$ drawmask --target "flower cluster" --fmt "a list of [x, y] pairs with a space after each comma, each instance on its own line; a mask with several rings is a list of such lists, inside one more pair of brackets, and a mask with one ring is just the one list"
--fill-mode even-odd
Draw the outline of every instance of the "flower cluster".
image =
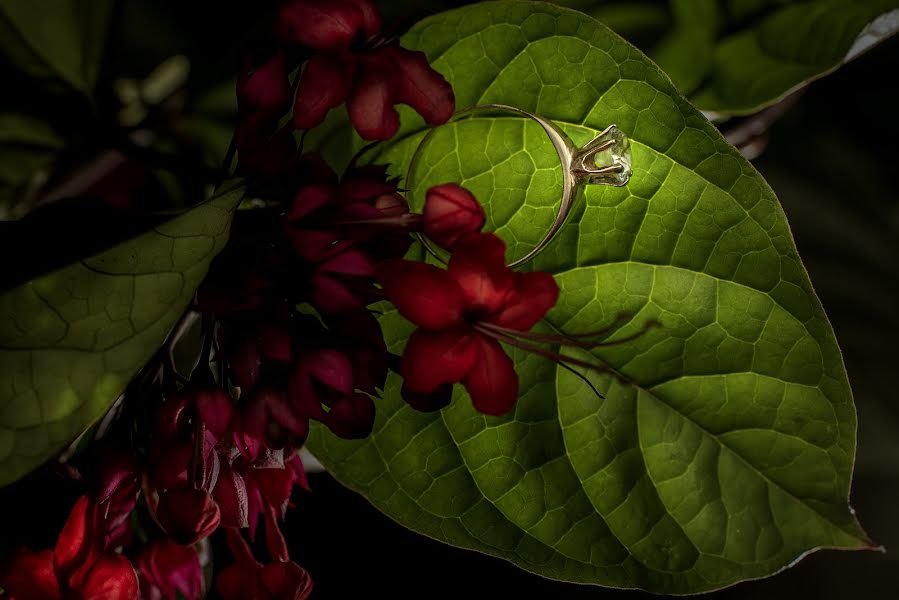
[[[318, 155], [298, 151], [294, 130], [317, 126], [331, 109], [345, 102], [352, 125], [364, 139], [386, 140], [400, 127], [395, 104], [408, 104], [431, 125], [446, 122], [455, 110], [452, 89], [419, 52], [408, 51], [381, 33], [380, 15], [371, 0], [284, 0], [272, 36], [277, 48], [249, 58], [238, 78], [239, 123], [235, 136], [240, 169], [259, 204], [236, 214], [229, 244], [213, 262], [189, 313], [199, 316], [202, 350], [189, 378], [179, 374], [165, 352], [143, 383], [153, 394], [136, 386], [141, 411], [123, 420], [121, 445], [104, 452], [95, 475], [99, 485], [77, 501], [53, 551], [20, 550], [10, 568], [0, 571], [0, 585], [11, 599], [92, 598], [198, 599], [206, 595], [199, 549], [213, 533], [225, 542], [234, 560], [218, 571], [214, 585], [225, 600], [306, 599], [313, 589], [310, 575], [290, 558], [281, 528], [294, 489], [309, 489], [298, 452], [314, 420], [344, 439], [364, 438], [373, 430], [377, 399], [392, 368], [404, 377], [403, 397], [416, 410], [434, 410], [449, 404], [453, 383], [463, 383], [478, 411], [497, 416], [513, 410], [518, 394], [518, 377], [503, 344], [562, 359], [533, 345], [566, 341], [528, 332], [556, 302], [559, 289], [548, 273], [516, 273], [506, 266], [504, 243], [495, 235], [481, 232], [487, 218], [474, 196], [455, 183], [429, 189], [421, 215], [411, 212], [400, 188], [384, 166], [362, 165], [358, 154], [340, 177]], [[400, 358], [389, 353], [371, 305], [387, 299], [417, 327]], [[447, 269], [405, 259], [415, 233], [422, 234], [451, 253]]]
[[[343, 104], [356, 131], [366, 140], [388, 140], [396, 134], [400, 125], [396, 104], [409, 104], [430, 126], [445, 123], [456, 110], [452, 86], [431, 67], [423, 53], [406, 49], [381, 31], [381, 17], [373, 0], [287, 0], [280, 5], [276, 28], [276, 47], [249, 58], [242, 67], [238, 81], [240, 120], [237, 133], [237, 145], [242, 169], [258, 178], [270, 179], [291, 172], [297, 158], [293, 129], [306, 130], [321, 124], [330, 110]], [[287, 111], [293, 112], [289, 122], [282, 125]], [[298, 73], [291, 82], [290, 74], [294, 72]]]

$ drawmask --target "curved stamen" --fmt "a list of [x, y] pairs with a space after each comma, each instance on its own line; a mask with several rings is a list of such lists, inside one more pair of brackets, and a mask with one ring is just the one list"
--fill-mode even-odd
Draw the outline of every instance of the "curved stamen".
[[472, 327], [477, 331], [483, 334], [514, 347], [539, 355], [559, 363], [564, 362], [573, 365], [579, 366], [597, 371], [610, 373], [618, 377], [622, 377], [608, 366], [578, 359], [558, 353], [527, 343], [523, 341], [491, 329], [486, 328], [481, 324], [477, 324]]
[[640, 330], [630, 335], [611, 341], [595, 342], [581, 341], [589, 335], [583, 334], [544, 334], [533, 332], [527, 332], [510, 329], [488, 323], [480, 323], [483, 327], [504, 335], [536, 342], [549, 343], [558, 345], [588, 349], [615, 346], [635, 340], [654, 327], [662, 325], [657, 321], [651, 320], [646, 322]]

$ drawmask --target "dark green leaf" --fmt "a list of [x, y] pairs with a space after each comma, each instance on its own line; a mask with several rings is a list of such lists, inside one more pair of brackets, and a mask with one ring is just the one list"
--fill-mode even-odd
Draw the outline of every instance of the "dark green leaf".
[[16, 219], [24, 215], [30, 208], [36, 192], [49, 176], [49, 172], [58, 152], [62, 149], [64, 142], [44, 121], [28, 115], [11, 113], [0, 115], [0, 221]]
[[16, 480], [58, 452], [105, 413], [132, 377], [160, 347], [174, 323], [185, 310], [211, 261], [227, 240], [232, 212], [243, 196], [243, 187], [234, 182], [224, 185], [215, 197], [174, 219], [128, 241], [23, 284], [0, 294], [0, 486]]
[[[308, 446], [339, 480], [356, 490], [401, 524], [451, 544], [481, 550], [551, 578], [668, 593], [702, 592], [774, 573], [819, 547], [864, 548], [871, 546], [847, 503], [855, 446], [855, 412], [838, 345], [797, 254], [779, 202], [761, 177], [646, 57], [591, 18], [547, 4], [496, 2], [456, 10], [424, 20], [405, 37], [404, 44], [423, 50], [454, 85], [459, 107], [488, 102], [512, 104], [555, 120], [580, 144], [614, 122], [632, 139], [634, 174], [627, 188], [588, 187], [568, 225], [532, 266], [555, 274], [563, 295], [543, 327], [573, 334], [612, 324], [619, 313], [633, 316], [611, 339], [637, 332], [651, 318], [664, 325], [625, 345], [600, 349], [593, 353], [633, 383], [598, 373], [583, 373], [608, 398], [602, 401], [581, 378], [545, 359], [512, 351], [521, 380], [520, 402], [513, 413], [500, 419], [476, 414], [460, 388], [452, 406], [436, 414], [419, 414], [401, 402], [399, 377], [390, 375], [371, 438], [354, 443], [339, 440], [320, 427], [313, 429]], [[412, 203], [418, 207], [427, 186], [453, 180], [471, 188], [487, 207], [489, 227], [508, 241], [510, 260], [532, 248], [553, 219], [561, 188], [560, 166], [539, 126], [511, 117], [472, 119], [441, 128], [427, 148], [412, 186]], [[425, 128], [411, 111], [403, 110], [401, 134], [372, 157], [402, 176]], [[391, 351], [400, 353], [412, 327], [389, 309], [381, 320]]]
[[[703, 68], [704, 82], [695, 92], [686, 89], [695, 105], [703, 110], [726, 114], [742, 114], [754, 112], [813, 80], [828, 73], [899, 29], [899, 0], [814, 0], [803, 2], [781, 3], [755, 3], [754, 10], [747, 9], [747, 3], [732, 2], [729, 26], [732, 32], [716, 41], [711, 68], [707, 70], [700, 59], [696, 64], [696, 69]], [[736, 10], [742, 4], [745, 14]], [[695, 37], [687, 46], [696, 44]]]
[[33, 78], [48, 81], [59, 80], [87, 95], [91, 95], [97, 78], [109, 19], [115, 4], [114, 0], [0, 0], [0, 55]]

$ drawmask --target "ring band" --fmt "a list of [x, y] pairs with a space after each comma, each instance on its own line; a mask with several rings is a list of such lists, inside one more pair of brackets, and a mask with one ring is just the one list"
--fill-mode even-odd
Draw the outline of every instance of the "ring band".
[[[479, 111], [502, 111], [514, 113], [537, 122], [549, 137], [556, 151], [563, 169], [563, 190], [558, 212], [552, 225], [540, 242], [524, 256], [510, 263], [509, 267], [519, 266], [532, 259], [549, 244], [564, 224], [571, 210], [580, 186], [586, 184], [595, 184], [619, 187], [626, 185], [632, 173], [628, 138], [614, 124], [610, 125], [589, 142], [580, 148], [575, 145], [568, 136], [552, 122], [540, 116], [510, 105], [498, 104], [479, 104], [458, 111], [449, 122], [453, 122]], [[422, 139], [412, 157], [406, 179], [407, 188], [413, 189], [412, 178], [423, 148], [438, 128], [432, 128]], [[431, 243], [424, 235], [418, 234], [419, 239], [427, 251], [439, 260], [443, 260]], [[598, 166], [598, 155], [608, 151], [607, 164]]]

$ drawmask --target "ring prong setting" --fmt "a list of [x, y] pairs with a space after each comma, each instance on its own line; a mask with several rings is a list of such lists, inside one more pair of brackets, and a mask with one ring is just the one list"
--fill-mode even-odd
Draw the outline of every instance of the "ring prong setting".
[[598, 184], [619, 187], [626, 185], [632, 174], [630, 144], [628, 137], [614, 124], [608, 127], [589, 142], [575, 152], [572, 158], [572, 171], [580, 182], [591, 184]]

